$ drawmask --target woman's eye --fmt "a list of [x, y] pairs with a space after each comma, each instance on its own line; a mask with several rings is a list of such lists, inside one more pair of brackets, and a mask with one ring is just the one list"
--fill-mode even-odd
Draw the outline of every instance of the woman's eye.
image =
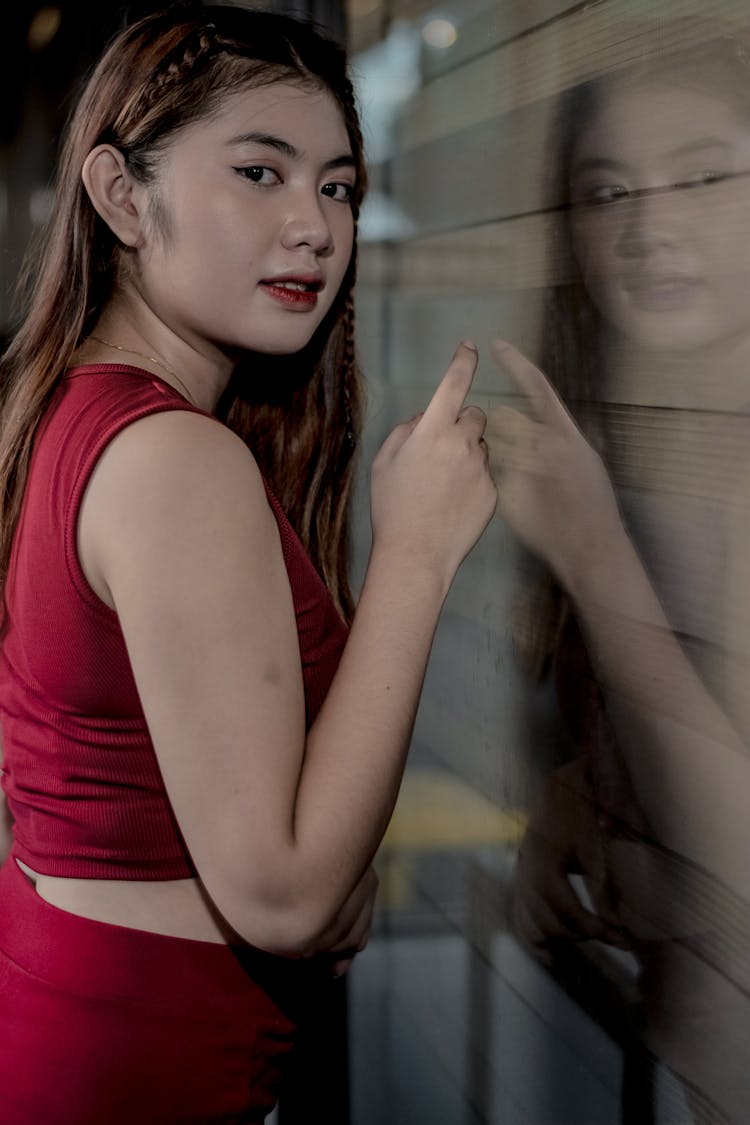
[[601, 184], [586, 189], [576, 198], [575, 202], [585, 205], [599, 205], [613, 203], [627, 198], [630, 194], [629, 188], [619, 184]]
[[351, 202], [354, 189], [352, 184], [341, 182], [325, 184], [322, 189], [322, 193], [336, 201], [343, 202]]
[[721, 182], [728, 178], [730, 173], [708, 168], [698, 170], [685, 177], [677, 186], [688, 188], [709, 185]]
[[247, 179], [254, 183], [264, 186], [270, 185], [281, 182], [278, 174], [271, 167], [251, 165], [236, 168], [235, 170]]

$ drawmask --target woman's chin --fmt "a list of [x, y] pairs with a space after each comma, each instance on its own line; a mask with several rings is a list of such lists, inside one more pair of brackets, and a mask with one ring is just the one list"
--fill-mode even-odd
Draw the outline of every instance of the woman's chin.
[[608, 307], [601, 310], [606, 320], [622, 340], [635, 346], [657, 352], [689, 354], [701, 350], [721, 347], [724, 342], [737, 337], [738, 333], [744, 332], [750, 335], [750, 324], [744, 316], [741, 323], [731, 324], [716, 312], [700, 307], [699, 301], [687, 301], [675, 307], [650, 308], [638, 307], [632, 302], [619, 304], [616, 308]]

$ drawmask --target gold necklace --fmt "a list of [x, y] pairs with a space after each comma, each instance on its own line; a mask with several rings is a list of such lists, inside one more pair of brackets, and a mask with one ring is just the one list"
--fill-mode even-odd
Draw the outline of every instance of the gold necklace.
[[96, 341], [121, 352], [139, 357], [153, 363], [161, 368], [169, 374], [177, 383], [184, 395], [192, 405], [198, 406], [187, 387], [179, 376], [167, 365], [156, 357], [123, 346], [112, 342], [104, 338], [94, 334], [89, 334], [88, 339]]

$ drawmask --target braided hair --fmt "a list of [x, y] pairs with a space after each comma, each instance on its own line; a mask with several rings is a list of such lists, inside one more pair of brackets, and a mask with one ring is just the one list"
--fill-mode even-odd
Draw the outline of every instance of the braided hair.
[[[58, 381], [78, 347], [93, 328], [114, 287], [121, 264], [121, 246], [91, 204], [81, 182], [81, 169], [90, 150], [104, 142], [119, 148], [135, 180], [146, 185], [155, 179], [166, 146], [182, 128], [211, 115], [230, 94], [280, 81], [330, 93], [341, 110], [358, 170], [352, 205], [355, 227], [366, 183], [362, 138], [344, 50], [307, 23], [274, 13], [227, 5], [187, 2], [142, 19], [117, 34], [92, 73], [70, 121], [61, 153], [52, 212], [40, 244], [30, 254], [24, 279], [25, 313], [3, 361], [0, 382], [4, 423], [0, 436], [0, 585], [4, 581], [27, 473], [34, 435]], [[353, 288], [356, 275], [356, 248], [338, 295], [310, 343], [294, 356], [248, 355], [236, 372], [216, 412], [247, 442], [345, 617], [352, 613], [352, 599], [348, 581], [348, 515], [362, 411], [363, 392], [355, 354]], [[164, 222], [156, 192], [150, 217], [157, 227]], [[249, 365], [253, 379], [241, 377]]]

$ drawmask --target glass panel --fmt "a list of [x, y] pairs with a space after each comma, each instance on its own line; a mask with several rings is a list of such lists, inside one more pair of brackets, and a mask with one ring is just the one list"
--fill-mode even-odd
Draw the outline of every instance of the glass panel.
[[[371, 399], [365, 452], [372, 453], [394, 424], [424, 408], [460, 337], [476, 340], [482, 356], [471, 399], [490, 414], [487, 436], [500, 493], [499, 514], [458, 573], [438, 630], [402, 795], [379, 859], [382, 886], [373, 939], [350, 975], [353, 1125], [428, 1125], [743, 1122], [750, 1102], [749, 913], [750, 710], [747, 674], [750, 635], [748, 497], [750, 310], [750, 4], [731, 2], [617, 0], [586, 4], [554, 0], [454, 3], [350, 0], [347, 13], [371, 162], [371, 195], [362, 214], [358, 328]], [[497, 335], [515, 344], [546, 373], [547, 382], [512, 357], [498, 367], [489, 350]], [[358, 571], [368, 542], [361, 504]]]

